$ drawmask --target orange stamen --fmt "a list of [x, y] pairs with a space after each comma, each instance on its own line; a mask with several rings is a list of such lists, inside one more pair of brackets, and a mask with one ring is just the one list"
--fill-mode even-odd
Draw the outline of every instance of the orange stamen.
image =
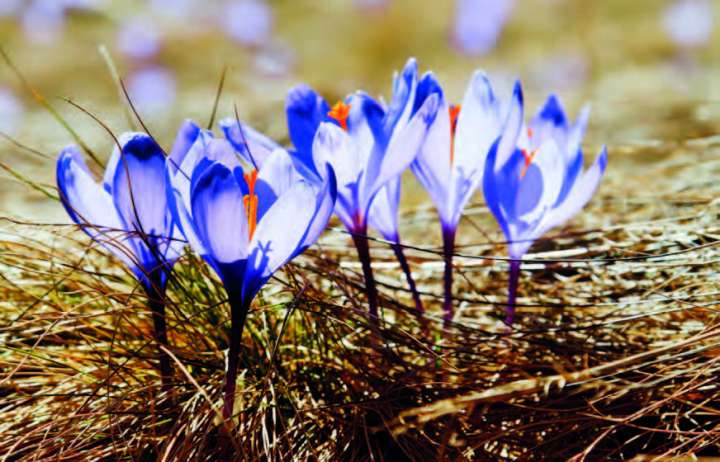
[[257, 226], [258, 196], [255, 193], [255, 186], [258, 174], [257, 170], [253, 170], [249, 173], [245, 173], [244, 176], [246, 182], [248, 186], [249, 193], [243, 197], [243, 201], [248, 221], [248, 231], [249, 239], [252, 239], [254, 233]]
[[451, 135], [450, 160], [451, 166], [454, 161], [454, 144], [458, 118], [461, 110], [461, 105], [451, 105], [449, 108], [449, 112]]
[[531, 138], [533, 137], [533, 129], [530, 127], [528, 127], [527, 130], [528, 137]]
[[521, 152], [525, 159], [524, 165], [523, 168], [520, 173], [520, 177], [522, 180], [526, 174], [529, 167], [538, 151], [539, 150], [535, 150], [529, 153], [526, 149], [522, 149]]
[[340, 125], [343, 130], [348, 131], [348, 119], [350, 110], [350, 106], [342, 101], [338, 101], [332, 108], [327, 115], [337, 121]]

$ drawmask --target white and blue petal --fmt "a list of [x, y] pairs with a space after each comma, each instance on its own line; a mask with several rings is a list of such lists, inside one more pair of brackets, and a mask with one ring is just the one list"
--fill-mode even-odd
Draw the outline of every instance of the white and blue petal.
[[296, 183], [275, 201], [259, 222], [249, 246], [247, 267], [243, 288], [243, 294], [246, 299], [251, 299], [272, 274], [296, 255], [303, 244], [303, 238], [315, 215], [316, 193], [311, 184], [304, 181]]
[[407, 125], [400, 130], [396, 130], [393, 134], [384, 153], [373, 152], [371, 158], [368, 162], [363, 186], [360, 191], [360, 202], [363, 213], [367, 213], [370, 203], [376, 194], [386, 183], [402, 174], [411, 164], [415, 159], [423, 142], [427, 138], [428, 129], [437, 117], [442, 117], [446, 115], [438, 113], [440, 101], [438, 94], [432, 94], [426, 100]]
[[62, 151], [57, 162], [57, 184], [61, 200], [69, 215], [74, 222], [80, 225], [85, 233], [108, 249], [136, 274], [141, 274], [137, 258], [127, 241], [127, 234], [113, 202], [112, 196], [100, 185], [93, 179], [76, 146], [69, 146]]
[[248, 220], [245, 212], [244, 195], [232, 171], [220, 163], [214, 163], [203, 172], [193, 186], [191, 196], [193, 229], [207, 252], [204, 256], [220, 275], [225, 284], [240, 284], [242, 281], [232, 280], [235, 274], [226, 272], [226, 267], [248, 259]]
[[549, 215], [544, 228], [547, 230], [561, 225], [571, 218], [583, 208], [590, 200], [594, 194], [604, 174], [607, 164], [607, 150], [604, 146], [591, 166], [577, 178], [572, 188], [568, 193], [564, 201], [556, 205]]
[[226, 138], [237, 152], [248, 164], [260, 169], [268, 156], [280, 146], [273, 140], [244, 123], [232, 118], [227, 118], [220, 121], [220, 126]]
[[[295, 148], [295, 152], [301, 162], [307, 166], [313, 172], [316, 167], [312, 161], [312, 147], [315, 134], [322, 122], [327, 121], [330, 108], [326, 101], [307, 85], [302, 84], [291, 89], [288, 93], [286, 99], [286, 114], [290, 138]], [[324, 170], [315, 173], [323, 173]]]
[[376, 195], [372, 202], [368, 216], [368, 222], [370, 226], [380, 232], [384, 239], [391, 242], [399, 242], [398, 219], [398, 211], [400, 199], [401, 185], [401, 176], [388, 182]]

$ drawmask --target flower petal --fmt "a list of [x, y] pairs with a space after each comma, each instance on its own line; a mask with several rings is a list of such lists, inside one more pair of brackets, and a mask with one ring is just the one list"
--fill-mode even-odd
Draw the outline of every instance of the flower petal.
[[385, 111], [381, 105], [367, 94], [361, 92], [357, 92], [348, 98], [350, 109], [347, 124], [349, 136], [352, 138], [358, 151], [362, 156], [364, 164], [374, 152], [382, 152], [386, 147], [389, 139], [385, 131], [384, 125]]
[[453, 168], [462, 170], [466, 176], [472, 175], [474, 171], [484, 171], [484, 163], [491, 145], [500, 136], [503, 122], [501, 114], [501, 104], [495, 95], [488, 77], [481, 71], [476, 71], [468, 86], [458, 117], [454, 145]]
[[368, 216], [368, 221], [370, 226], [378, 230], [385, 240], [393, 242], [398, 242], [399, 238], [398, 225], [398, 210], [400, 198], [401, 186], [401, 176], [388, 182], [376, 195], [372, 202]]
[[165, 172], [166, 166], [165, 156], [157, 143], [149, 135], [139, 134], [128, 141], [123, 147], [122, 154], [116, 170], [113, 182], [113, 195], [115, 205], [126, 228], [130, 231], [136, 231], [153, 236], [169, 236], [171, 229], [171, 221], [168, 216], [165, 185], [166, 176]]
[[57, 162], [57, 184], [62, 203], [73, 221], [81, 225], [84, 232], [108, 249], [121, 260], [136, 274], [140, 273], [131, 249], [126, 240], [126, 234], [121, 220], [113, 203], [112, 196], [92, 178], [78, 149], [73, 145], [62, 150]]
[[248, 223], [243, 200], [244, 195], [232, 171], [220, 163], [214, 163], [205, 170], [193, 187], [191, 200], [194, 229], [207, 252], [206, 258], [214, 265], [224, 282], [231, 282], [226, 280], [227, 274], [222, 274], [221, 264], [230, 264], [247, 259], [248, 251]]
[[276, 142], [246, 124], [232, 118], [227, 118], [220, 121], [220, 126], [224, 133], [225, 137], [245, 161], [258, 169], [261, 168], [268, 156], [275, 150], [280, 147]]
[[117, 137], [117, 142], [114, 144], [111, 156], [106, 165], [105, 172], [103, 178], [103, 187], [112, 194], [112, 190], [118, 164], [121, 158], [120, 153], [120, 148], [128, 143], [132, 139], [137, 136], [147, 136], [146, 134], [139, 132], [125, 132]]
[[583, 208], [590, 200], [594, 194], [604, 174], [607, 164], [607, 150], [604, 146], [589, 169], [581, 174], [566, 197], [565, 201], [557, 205], [552, 211], [548, 218], [544, 228], [547, 230], [561, 225], [571, 218]]
[[180, 166], [193, 145], [200, 135], [201, 131], [200, 127], [191, 120], [188, 119], [183, 122], [177, 134], [172, 148], [168, 157], [171, 171], [175, 173]]
[[267, 212], [259, 223], [249, 246], [249, 254], [243, 294], [248, 299], [252, 299], [259, 289], [276, 270], [294, 257], [302, 246], [304, 237], [315, 215], [317, 197], [312, 186], [303, 180], [295, 184], [280, 197]]
[[500, 140], [497, 150], [497, 159], [495, 164], [495, 168], [501, 168], [515, 152], [517, 148], [519, 136], [523, 128], [524, 108], [522, 87], [518, 80], [515, 84], [512, 96], [509, 105], [508, 113], [502, 128]]
[[258, 213], [257, 218], [259, 222], [265, 213], [270, 208], [277, 198], [283, 194], [302, 178], [296, 170], [288, 152], [282, 148], [278, 148], [270, 155], [259, 171], [255, 186], [255, 191], [258, 198]]
[[312, 151], [315, 165], [319, 171], [327, 172], [325, 165], [329, 164], [337, 176], [337, 194], [338, 198], [335, 209], [338, 216], [347, 228], [352, 228], [355, 219], [361, 212], [358, 203], [358, 183], [363, 172], [364, 165], [356, 148], [348, 134], [339, 127], [331, 123], [321, 123], [315, 138]]
[[[330, 108], [325, 100], [307, 85], [302, 84], [295, 87], [289, 91], [286, 100], [286, 114], [290, 138], [300, 159], [311, 171], [315, 172], [315, 166], [312, 161], [312, 152], [313, 140], [321, 122], [326, 121]], [[325, 172], [323, 167], [320, 173]]]
[[396, 126], [404, 126], [409, 120], [413, 112], [417, 81], [417, 61], [413, 58], [409, 58], [401, 74], [394, 77], [392, 98], [388, 107], [384, 125], [384, 131], [386, 135], [390, 134]]
[[324, 176], [326, 179], [322, 185], [315, 184], [316, 189], [319, 191], [317, 195], [318, 199], [315, 214], [302, 241], [300, 252], [304, 251], [307, 247], [315, 243], [323, 231], [326, 229], [328, 222], [332, 215], [334, 209], [337, 196], [337, 187], [336, 176], [331, 166], [326, 164], [327, 171]]
[[416, 158], [419, 150], [428, 133], [428, 129], [438, 116], [443, 118], [444, 114], [437, 115], [440, 103], [438, 94], [433, 94], [428, 97], [422, 107], [413, 117], [406, 127], [394, 133], [385, 152], [377, 151], [373, 152], [365, 173], [364, 186], [360, 191], [361, 213], [366, 214], [374, 195], [389, 181], [402, 174]]

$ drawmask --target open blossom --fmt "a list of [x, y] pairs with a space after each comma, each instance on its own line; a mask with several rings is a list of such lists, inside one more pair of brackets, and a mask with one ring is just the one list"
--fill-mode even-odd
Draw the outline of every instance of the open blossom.
[[512, 323], [521, 258], [535, 241], [549, 230], [564, 223], [584, 207], [592, 197], [604, 173], [607, 162], [607, 152], [604, 146], [591, 166], [583, 172], [584, 161], [581, 146], [590, 111], [585, 107], [576, 123], [570, 124], [556, 96], [551, 95], [544, 106], [525, 128], [523, 121], [523, 101], [521, 92], [516, 92], [502, 137], [493, 145], [485, 165], [483, 188], [486, 202], [499, 224], [508, 242], [509, 254], [511, 258], [511, 273], [507, 324]]
[[334, 174], [330, 169], [324, 183], [309, 183], [297, 173], [287, 152], [280, 148], [272, 152], [258, 170], [251, 168], [245, 172], [227, 140], [215, 138], [211, 132], [201, 129], [191, 122], [185, 122], [170, 157], [169, 173], [172, 212], [191, 246], [208, 261], [223, 281], [228, 291], [235, 291], [248, 304], [260, 288], [276, 270], [303, 251], [319, 237], [331, 215], [334, 202]]
[[119, 137], [120, 147], [116, 147], [107, 166], [102, 183], [98, 184], [93, 178], [77, 147], [71, 146], [62, 151], [57, 162], [57, 183], [62, 202], [71, 218], [91, 237], [108, 249], [128, 266], [149, 292], [164, 289], [171, 266], [177, 258], [183, 244], [177, 238], [177, 229], [167, 206], [165, 190], [165, 157], [160, 146], [149, 136], [142, 133], [126, 133]]
[[430, 127], [428, 135], [411, 167], [416, 177], [427, 191], [437, 210], [440, 220], [445, 260], [445, 293], [444, 308], [447, 322], [452, 318], [452, 257], [454, 250], [456, 232], [464, 209], [482, 181], [486, 157], [494, 141], [501, 135], [505, 117], [500, 99], [496, 97], [488, 77], [478, 70], [472, 77], [461, 105], [451, 105], [445, 99], [442, 88], [432, 73], [427, 73], [420, 81], [417, 88], [416, 107], [433, 94], [439, 99], [438, 115]]
[[399, 188], [399, 178], [413, 160], [437, 111], [437, 97], [430, 97], [419, 108], [414, 108], [417, 79], [417, 66], [415, 60], [410, 59], [401, 74], [394, 79], [392, 100], [387, 108], [363, 92], [354, 93], [331, 107], [321, 96], [305, 85], [297, 86], [289, 92], [286, 103], [289, 132], [295, 148], [292, 152], [301, 170], [322, 175], [321, 166], [327, 163], [333, 166], [338, 179], [338, 197], [335, 212], [347, 229], [352, 233], [363, 267], [371, 316], [377, 316], [377, 294], [375, 290], [366, 235], [371, 205], [378, 194], [386, 194], [382, 189], [393, 183]]
[[205, 259], [220, 277], [229, 296], [231, 308], [231, 333], [225, 389], [225, 402], [223, 414], [227, 418], [232, 415], [240, 344], [245, 319], [253, 298], [274, 272], [314, 243], [325, 228], [334, 208], [336, 193], [335, 177], [331, 168], [327, 167], [324, 182], [309, 182], [296, 171], [288, 153], [279, 147], [266, 157], [261, 167], [244, 170], [238, 158], [227, 140], [215, 138], [211, 132], [201, 129], [192, 122], [186, 122], [181, 128], [170, 156], [168, 171], [170, 186], [168, 190], [172, 212], [191, 246]]

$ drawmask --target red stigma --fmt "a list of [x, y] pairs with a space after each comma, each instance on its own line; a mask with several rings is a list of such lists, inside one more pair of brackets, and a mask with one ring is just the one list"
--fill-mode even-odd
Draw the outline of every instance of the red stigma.
[[450, 153], [450, 162], [452, 166], [454, 159], [454, 144], [458, 118], [462, 107], [461, 105], [452, 105], [449, 107], [450, 129], [451, 140]]
[[348, 131], [348, 119], [350, 110], [350, 106], [342, 101], [338, 101], [332, 108], [327, 115], [338, 122], [343, 130]]

